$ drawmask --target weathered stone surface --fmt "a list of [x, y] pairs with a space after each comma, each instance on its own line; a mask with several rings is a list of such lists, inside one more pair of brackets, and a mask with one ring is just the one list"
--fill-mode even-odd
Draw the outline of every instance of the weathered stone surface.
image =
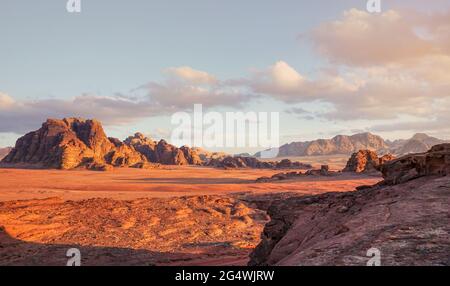
[[202, 164], [201, 160], [196, 153], [187, 147], [178, 148], [162, 140], [158, 144], [140, 133], [128, 138], [123, 142], [115, 138], [107, 138], [103, 130], [101, 123], [95, 120], [87, 120], [76, 118], [66, 118], [62, 120], [50, 119], [45, 122], [39, 130], [29, 133], [18, 139], [15, 147], [2, 161], [2, 165], [17, 167], [56, 168], [60, 169], [89, 168], [96, 170], [110, 170], [108, 166], [119, 167], [129, 167], [133, 166], [146, 167], [148, 162], [172, 165]]
[[[278, 157], [293, 156], [312, 156], [323, 155], [346, 154], [351, 154], [362, 149], [374, 150], [379, 152], [388, 150], [389, 148], [388, 144], [379, 136], [368, 133], [362, 133], [360, 134], [356, 134], [351, 136], [339, 135], [331, 139], [320, 139], [312, 141], [302, 142], [295, 142], [281, 146], [279, 149]], [[260, 153], [255, 154], [255, 156], [259, 157]]]
[[276, 201], [267, 210], [272, 220], [265, 226], [261, 242], [251, 255], [250, 265], [357, 265], [364, 266], [368, 261], [367, 251], [371, 248], [378, 248], [382, 254], [381, 265], [449, 265], [448, 253], [450, 253], [450, 217], [448, 213], [450, 205], [450, 176], [441, 176], [450, 174], [450, 143], [433, 147], [428, 153], [407, 156], [387, 163], [382, 167], [386, 182], [375, 186], [363, 186], [357, 191], [346, 193], [330, 193], [316, 196], [302, 197], [293, 197]]
[[369, 173], [379, 171], [382, 165], [396, 158], [392, 154], [387, 154], [381, 157], [378, 157], [377, 153], [373, 151], [367, 150], [360, 150], [352, 155], [348, 161], [345, 168], [344, 167], [343, 172]]
[[228, 168], [232, 169], [237, 168], [245, 168], [268, 169], [309, 169], [313, 167], [311, 165], [298, 162], [293, 162], [287, 159], [285, 159], [279, 162], [271, 162], [261, 161], [253, 157], [228, 156], [222, 159], [212, 159], [207, 165], [220, 168]]
[[292, 266], [313, 265], [354, 265], [365, 266], [369, 259], [366, 254], [369, 249], [374, 247], [380, 249], [382, 256], [381, 265], [449, 265], [448, 254], [450, 250], [450, 218], [447, 213], [450, 202], [450, 178], [431, 179], [423, 178], [416, 181], [390, 187], [378, 187], [350, 193], [332, 193], [318, 196], [291, 198], [273, 203], [268, 212], [272, 220], [265, 226], [261, 242], [251, 255], [250, 265], [288, 265]]
[[113, 143], [107, 138], [100, 123], [95, 120], [86, 120], [75, 118], [66, 118], [62, 120], [50, 119], [45, 122], [39, 130], [29, 133], [18, 139], [14, 148], [2, 161], [3, 163], [29, 165], [34, 165], [38, 167], [69, 169], [96, 163], [101, 164], [106, 164], [105, 156], [115, 148]]
[[383, 165], [381, 168], [382, 173], [385, 180], [384, 183], [389, 185], [393, 185], [403, 183], [419, 177], [432, 175], [443, 176], [450, 174], [450, 144], [440, 144], [432, 147], [429, 151], [425, 153], [408, 155], [389, 162]]

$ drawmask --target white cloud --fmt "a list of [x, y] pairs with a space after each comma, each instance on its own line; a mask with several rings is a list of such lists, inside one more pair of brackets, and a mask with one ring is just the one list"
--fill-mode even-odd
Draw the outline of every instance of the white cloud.
[[[248, 79], [240, 81], [251, 87], [254, 92], [272, 97], [288, 103], [319, 102], [327, 106], [320, 112], [316, 112], [315, 116], [325, 118], [331, 121], [374, 120], [378, 121], [389, 120], [391, 124], [400, 124], [405, 116], [413, 117], [416, 122], [427, 122], [427, 126], [439, 128], [436, 124], [446, 118], [440, 110], [443, 106], [442, 101], [450, 101], [450, 32], [450, 18], [448, 13], [438, 14], [417, 14], [401, 11], [389, 11], [381, 15], [372, 14], [354, 9], [344, 13], [341, 19], [322, 24], [311, 31], [311, 38], [318, 52], [329, 60], [320, 73], [310, 76], [301, 73], [282, 60], [276, 64], [256, 73]], [[418, 33], [418, 27], [427, 32]], [[410, 125], [403, 124], [402, 128]]]
[[217, 80], [215, 76], [209, 74], [209, 73], [202, 71], [193, 69], [193, 68], [187, 66], [183, 66], [181, 67], [175, 67], [169, 68], [167, 69], [167, 73], [171, 76], [177, 79], [183, 80], [194, 84], [213, 84], [217, 83]]
[[240, 88], [225, 85], [205, 72], [197, 71], [188, 67], [174, 68], [165, 82], [151, 82], [134, 90], [135, 95], [125, 95], [117, 94], [113, 96], [101, 96], [90, 94], [85, 94], [69, 99], [16, 100], [5, 93], [0, 93], [0, 132], [11, 132], [22, 133], [36, 128], [48, 118], [78, 117], [99, 119], [106, 125], [117, 125], [126, 124], [140, 119], [192, 109], [194, 105], [198, 103], [203, 104], [205, 108], [222, 106], [233, 107], [239, 107], [256, 96], [243, 93]]
[[385, 64], [412, 59], [432, 53], [438, 52], [435, 48], [436, 42], [425, 39], [416, 33], [416, 29], [422, 23], [414, 23], [413, 20], [418, 18], [395, 11], [388, 11], [380, 15], [354, 9], [345, 12], [341, 20], [324, 23], [315, 28], [311, 33], [311, 38], [317, 50], [332, 62], [341, 63], [349, 65], [361, 65], [361, 66]]

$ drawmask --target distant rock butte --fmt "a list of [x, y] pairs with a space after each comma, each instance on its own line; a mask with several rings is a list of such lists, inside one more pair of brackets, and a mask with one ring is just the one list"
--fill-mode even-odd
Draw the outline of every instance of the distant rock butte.
[[[295, 142], [281, 146], [279, 149], [278, 157], [297, 156], [311, 156], [326, 155], [347, 154], [351, 154], [362, 149], [366, 149], [375, 151], [388, 150], [389, 147], [381, 137], [370, 133], [363, 133], [350, 136], [339, 135], [331, 139], [320, 139], [312, 141], [302, 142]], [[256, 153], [255, 156], [259, 157], [260, 153]]]
[[331, 193], [314, 196], [295, 197], [274, 201], [268, 209], [271, 220], [264, 228], [261, 242], [252, 253], [249, 265], [286, 265], [293, 266], [316, 265], [352, 265], [365, 266], [369, 261], [368, 250], [375, 247], [381, 251], [381, 265], [386, 266], [403, 265], [407, 266], [419, 265], [450, 266], [449, 254], [450, 250], [450, 218], [448, 214], [450, 201], [450, 143], [432, 147], [427, 153], [409, 155], [389, 162], [381, 166], [385, 181], [372, 187], [361, 188], [357, 191], [344, 193]]
[[[278, 157], [301, 156], [312, 156], [348, 154], [352, 154], [361, 150], [368, 150], [377, 152], [379, 154], [386, 154], [390, 153], [399, 156], [411, 153], [418, 153], [428, 151], [432, 146], [445, 143], [449, 143], [448, 141], [435, 138], [422, 133], [415, 134], [412, 138], [405, 140], [385, 141], [382, 137], [369, 133], [361, 133], [350, 136], [344, 135], [335, 136], [331, 139], [320, 139], [312, 141], [300, 142], [294, 142], [283, 145], [279, 148]], [[261, 151], [254, 155], [260, 158]]]
[[78, 118], [66, 118], [61, 120], [48, 119], [39, 130], [31, 132], [17, 140], [16, 145], [2, 161], [2, 165], [24, 167], [70, 169], [83, 167], [94, 170], [108, 170], [114, 167], [127, 167], [146, 168], [155, 164], [179, 165], [194, 164], [200, 164], [201, 162], [197, 154], [188, 147], [177, 148], [163, 140], [157, 143], [138, 133], [123, 142], [115, 138], [108, 138], [105, 133], [100, 122], [95, 120], [86, 120]]

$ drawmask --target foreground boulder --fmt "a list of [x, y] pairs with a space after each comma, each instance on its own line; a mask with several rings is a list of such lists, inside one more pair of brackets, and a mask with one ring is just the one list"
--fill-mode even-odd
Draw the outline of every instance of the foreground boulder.
[[385, 179], [384, 183], [388, 185], [393, 185], [403, 183], [419, 177], [435, 175], [440, 176], [445, 176], [450, 174], [450, 144], [440, 144], [432, 147], [428, 152], [424, 153], [408, 155], [384, 164], [381, 168], [382, 174]]
[[393, 160], [395, 157], [392, 155], [388, 154], [378, 158], [378, 154], [376, 152], [369, 150], [360, 150], [359, 152], [353, 153], [351, 157], [348, 161], [345, 168], [344, 167], [343, 172], [367, 173], [379, 171], [382, 165], [387, 162]]
[[334, 193], [305, 197], [293, 197], [276, 201], [267, 210], [272, 220], [265, 226], [261, 242], [251, 254], [249, 265], [354, 265], [363, 266], [367, 264], [370, 258], [368, 250], [375, 248], [381, 252], [381, 265], [450, 265], [450, 217], [448, 213], [450, 206], [450, 176], [445, 176], [450, 174], [450, 144], [434, 146], [428, 153], [407, 156], [385, 164], [382, 168], [386, 182], [370, 187], [362, 188], [358, 191], [343, 193]]

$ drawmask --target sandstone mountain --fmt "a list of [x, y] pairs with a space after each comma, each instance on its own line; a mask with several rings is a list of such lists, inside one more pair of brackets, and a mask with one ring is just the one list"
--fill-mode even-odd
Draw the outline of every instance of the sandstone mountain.
[[[342, 135], [335, 136], [331, 139], [318, 139], [313, 141], [299, 142], [294, 142], [283, 145], [279, 148], [278, 157], [303, 156], [337, 155], [338, 154], [349, 155], [360, 150], [368, 150], [377, 152], [379, 154], [386, 154], [391, 153], [399, 156], [414, 153], [424, 152], [430, 149], [432, 146], [450, 142], [448, 141], [439, 139], [420, 133], [416, 134], [412, 138], [405, 140], [385, 141], [382, 137], [369, 133], [361, 133], [350, 136]], [[256, 158], [261, 156], [261, 152], [255, 154]]]
[[428, 153], [405, 156], [382, 166], [385, 181], [374, 186], [347, 193], [331, 193], [315, 196], [293, 197], [273, 202], [268, 211], [271, 221], [265, 226], [261, 242], [251, 255], [250, 265], [288, 265], [292, 266], [317, 265], [352, 265], [365, 266], [374, 253], [369, 250], [381, 252], [381, 265], [433, 265], [450, 266], [450, 217], [448, 213], [450, 205], [450, 144], [434, 146]]
[[448, 143], [448, 141], [439, 139], [434, 137], [432, 137], [422, 133], [418, 133], [411, 138], [407, 140], [398, 140], [391, 142], [387, 142], [390, 146], [391, 152], [398, 155], [403, 155], [413, 153], [420, 153], [425, 152], [434, 146], [439, 144]]
[[12, 147], [7, 147], [3, 148], [0, 148], [0, 160], [4, 158], [12, 149]]
[[124, 143], [135, 148], [135, 150], [144, 155], [149, 162], [165, 164], [166, 165], [198, 165], [202, 164], [202, 161], [197, 153], [192, 149], [186, 146], [179, 148], [167, 143], [165, 140], [160, 140], [159, 142], [153, 141], [140, 133], [136, 133], [135, 135], [127, 138]]
[[[338, 135], [331, 139], [320, 139], [312, 141], [302, 142], [295, 142], [281, 146], [279, 149], [278, 157], [297, 156], [311, 156], [324, 155], [347, 154], [351, 154], [362, 149], [366, 149], [379, 152], [386, 151], [390, 148], [381, 137], [368, 133], [362, 133], [350, 136]], [[260, 153], [255, 154], [255, 156], [259, 157]]]
[[200, 160], [196, 153], [187, 147], [178, 148], [162, 140], [157, 143], [138, 133], [123, 142], [115, 138], [108, 138], [105, 133], [100, 122], [93, 120], [87, 120], [76, 118], [66, 118], [61, 120], [48, 119], [39, 130], [31, 132], [18, 139], [14, 148], [2, 161], [2, 165], [11, 166], [45, 168], [72, 169], [82, 167], [90, 169], [105, 170], [115, 167], [144, 167], [150, 165], [147, 163], [156, 163], [176, 165], [193, 164], [199, 164]]

